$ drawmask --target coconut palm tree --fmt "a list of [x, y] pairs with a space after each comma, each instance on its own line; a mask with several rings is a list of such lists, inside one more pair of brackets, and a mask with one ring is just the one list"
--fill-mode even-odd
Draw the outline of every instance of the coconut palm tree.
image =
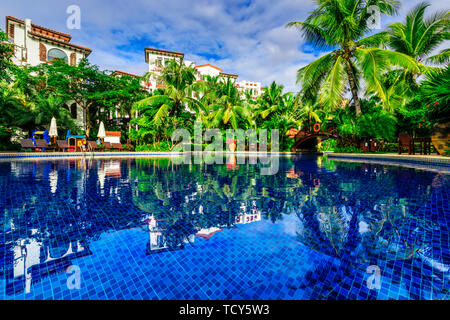
[[446, 11], [439, 11], [425, 19], [425, 13], [426, 9], [430, 4], [422, 2], [409, 12], [404, 23], [399, 22], [389, 25], [387, 29], [389, 36], [388, 46], [393, 49], [414, 58], [418, 62], [426, 61], [436, 63], [444, 63], [449, 61], [450, 55], [450, 49], [446, 49], [435, 55], [429, 56], [437, 47], [445, 41], [450, 39], [450, 12]]
[[217, 93], [218, 97], [215, 103], [209, 105], [209, 112], [207, 118], [208, 123], [207, 126], [211, 128], [223, 127], [227, 127], [231, 126], [233, 129], [244, 128], [254, 125], [251, 114], [251, 110], [244, 104], [236, 87], [231, 80], [228, 79], [218, 87]]
[[440, 122], [444, 123], [448, 121], [450, 112], [450, 65], [443, 69], [433, 70], [427, 75], [428, 79], [422, 82], [420, 88], [417, 98], [426, 106], [428, 103], [429, 113], [429, 118], [434, 122]]
[[157, 107], [158, 109], [154, 116], [154, 121], [155, 125], [160, 125], [167, 116], [177, 117], [188, 106], [198, 112], [197, 108], [201, 107], [197, 100], [192, 98], [196, 86], [195, 79], [195, 69], [190, 66], [186, 66], [182, 58], [167, 61], [159, 79], [164, 82], [166, 86], [163, 93], [156, 94], [152, 96], [139, 101], [134, 105], [134, 110], [141, 111], [148, 109], [148, 107]]
[[269, 116], [276, 113], [280, 112], [283, 105], [283, 86], [276, 84], [274, 80], [269, 87], [265, 88], [260, 100], [260, 107], [258, 111], [258, 115], [263, 119], [265, 119]]
[[450, 49], [445, 49], [431, 57], [430, 54], [441, 44], [450, 38], [450, 33], [448, 32], [450, 28], [450, 12], [442, 11], [437, 12], [428, 18], [425, 18], [425, 12], [429, 4], [425, 3], [421, 3], [409, 12], [404, 23], [399, 22], [392, 24], [387, 27], [387, 31], [383, 32], [386, 36], [383, 40], [383, 45], [387, 45], [392, 49], [396, 51], [407, 55], [416, 60], [419, 66], [417, 73], [410, 70], [397, 69], [391, 70], [385, 75], [385, 82], [386, 92], [392, 104], [400, 105], [404, 105], [414, 97], [419, 89], [419, 85], [416, 79], [418, 75], [424, 74], [428, 77], [433, 77], [430, 73], [437, 67], [427, 67], [422, 64], [424, 62], [439, 64], [448, 63], [450, 55]]
[[295, 27], [300, 30], [307, 41], [319, 48], [335, 48], [334, 50], [297, 71], [297, 82], [302, 85], [302, 94], [306, 99], [319, 94], [321, 104], [333, 108], [339, 106], [348, 85], [350, 89], [357, 116], [361, 114], [360, 100], [358, 94], [359, 78], [363, 79], [368, 91], [376, 93], [385, 105], [390, 105], [389, 96], [384, 88], [381, 76], [393, 66], [399, 66], [414, 71], [418, 69], [415, 60], [405, 54], [384, 49], [378, 47], [386, 35], [382, 34], [377, 34], [364, 38], [363, 37], [370, 29], [368, 22], [371, 17], [371, 8], [378, 7], [381, 14], [394, 15], [397, 11], [399, 1], [391, 0], [316, 0], [318, 7], [308, 16], [304, 22], [290, 22], [286, 27]]

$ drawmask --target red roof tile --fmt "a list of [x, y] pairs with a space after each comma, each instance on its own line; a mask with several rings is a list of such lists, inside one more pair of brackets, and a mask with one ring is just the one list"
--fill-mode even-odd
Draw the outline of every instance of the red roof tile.
[[115, 70], [113, 73], [113, 75], [122, 75], [134, 77], [140, 77], [137, 75], [133, 74], [118, 70]]
[[119, 136], [119, 137], [121, 136], [121, 132], [119, 131], [105, 131], [105, 135], [108, 136]]
[[206, 67], [208, 66], [216, 69], [220, 71], [221, 73], [222, 71], [223, 70], [219, 68], [210, 64], [203, 64], [205, 65], [199, 65], [194, 67], [197, 68]]

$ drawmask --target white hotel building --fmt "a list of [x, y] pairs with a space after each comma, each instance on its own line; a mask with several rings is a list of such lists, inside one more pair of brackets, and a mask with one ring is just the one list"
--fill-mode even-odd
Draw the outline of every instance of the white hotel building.
[[[10, 16], [6, 16], [6, 21], [5, 28], [10, 43], [14, 44], [15, 51], [12, 59], [15, 64], [19, 66], [34, 66], [44, 63], [48, 63], [55, 59], [62, 59], [71, 65], [77, 65], [81, 59], [89, 56], [92, 50], [88, 48], [71, 42], [71, 35], [34, 24], [28, 19], [22, 20], [18, 18]], [[148, 83], [142, 83], [150, 91], [165, 87], [158, 76], [168, 60], [183, 58], [185, 53], [160, 49], [145, 47], [145, 60], [148, 65], [148, 71], [153, 74]], [[244, 80], [237, 82], [238, 74], [224, 73], [222, 69], [216, 66], [209, 64], [205, 64], [196, 66], [193, 62], [184, 60], [185, 65], [194, 67], [197, 72], [197, 81], [203, 81], [206, 76], [220, 76], [231, 79], [244, 98], [246, 90], [250, 92], [254, 99], [262, 93], [261, 83], [257, 82], [246, 81]], [[69, 103], [67, 107], [79, 127], [85, 128], [85, 114], [83, 109], [75, 103]], [[113, 74], [117, 76], [121, 76], [125, 75], [135, 77], [140, 76], [117, 70]]]
[[[192, 65], [197, 71], [197, 80], [202, 81], [207, 75], [214, 77], [219, 75], [223, 77], [232, 79], [235, 83], [239, 91], [244, 95], [244, 92], [249, 91], [252, 97], [256, 98], [262, 93], [261, 82], [253, 82], [244, 80], [237, 82], [238, 75], [236, 74], [224, 73], [222, 69], [216, 66], [209, 64], [205, 64], [196, 66], [193, 62], [184, 60], [184, 64], [188, 66]], [[145, 60], [148, 65], [148, 71], [154, 74], [147, 85], [152, 90], [165, 87], [164, 86], [157, 77], [161, 72], [167, 60], [184, 58], [184, 53], [180, 52], [159, 49], [147, 47], [145, 49]]]
[[[92, 50], [82, 46], [71, 43], [71, 36], [68, 34], [33, 24], [30, 19], [23, 20], [7, 15], [6, 20], [5, 29], [10, 42], [14, 45], [15, 51], [12, 60], [16, 65], [23, 66], [35, 66], [41, 63], [46, 63], [56, 59], [62, 59], [71, 65], [77, 65], [82, 58], [88, 57]], [[84, 127], [85, 121], [85, 117], [83, 109], [75, 103], [71, 103], [67, 107], [71, 113], [72, 117], [80, 127]]]
[[[28, 19], [23, 20], [7, 15], [6, 20], [5, 29], [10, 42], [14, 44], [15, 50], [13, 61], [16, 65], [23, 66], [27, 65], [33, 66], [59, 58], [64, 60], [71, 65], [77, 65], [82, 58], [87, 58], [92, 51], [92, 49], [71, 43], [71, 35], [34, 24]], [[148, 89], [153, 90], [164, 87], [157, 76], [162, 70], [167, 60], [183, 58], [185, 53], [147, 47], [145, 49], [145, 60], [148, 65], [148, 72], [155, 74], [148, 83], [144, 84]], [[197, 81], [204, 80], [204, 76], [221, 76], [232, 79], [236, 84], [237, 89], [243, 93], [250, 90], [252, 97], [257, 98], [262, 92], [261, 83], [243, 80], [237, 83], [238, 74], [224, 73], [221, 68], [208, 64], [195, 66], [194, 62], [184, 60], [184, 64], [188, 66], [192, 65], [197, 71]], [[84, 117], [81, 110], [71, 110], [73, 117], [82, 122]], [[136, 76], [125, 72], [116, 71], [115, 74]]]
[[81, 59], [86, 57], [91, 53], [91, 49], [71, 43], [71, 35], [33, 24], [30, 19], [23, 20], [7, 15], [5, 28], [10, 41], [15, 45], [15, 54], [13, 58], [13, 62], [18, 65], [26, 65], [35, 66], [43, 62], [47, 62], [57, 58], [63, 59], [71, 65], [76, 65]]

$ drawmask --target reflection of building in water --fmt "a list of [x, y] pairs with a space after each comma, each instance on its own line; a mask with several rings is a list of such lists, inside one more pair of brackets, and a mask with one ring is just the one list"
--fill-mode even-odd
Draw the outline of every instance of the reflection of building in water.
[[121, 177], [121, 164], [120, 160], [108, 160], [110, 161], [105, 161], [103, 162], [103, 166], [105, 174], [106, 177], [115, 178]]
[[236, 217], [236, 224], [245, 224], [258, 221], [261, 221], [261, 212], [257, 213], [251, 214], [253, 213], [245, 214], [241, 214]]
[[261, 221], [261, 210], [259, 210], [256, 206], [256, 202], [252, 200], [252, 205], [250, 209], [251, 210], [247, 210], [248, 206], [244, 203], [241, 204], [240, 209], [240, 213], [236, 216], [235, 221], [236, 224], [245, 224], [258, 221]]
[[170, 227], [166, 219], [157, 219], [152, 215], [145, 220], [148, 225], [150, 238], [147, 247], [147, 254], [157, 253], [166, 251], [170, 251], [174, 250], [183, 249], [185, 244], [194, 242], [194, 234], [188, 234], [187, 236], [183, 234], [174, 234], [170, 233], [169, 228]]
[[58, 180], [58, 174], [57, 170], [52, 170], [54, 171], [50, 172], [49, 177], [50, 189], [52, 193], [56, 193]]
[[[16, 242], [5, 246], [5, 266], [6, 294], [11, 295], [25, 290], [26, 293], [30, 293], [31, 285], [50, 275], [66, 271], [68, 267], [72, 265], [71, 260], [91, 254], [90, 250], [86, 247], [82, 245], [81, 241], [65, 241], [58, 239], [40, 241], [38, 237], [17, 240]], [[33, 229], [31, 234], [36, 235], [37, 230]]]
[[[149, 229], [149, 241], [147, 245], [147, 254], [157, 253], [166, 251], [179, 250], [184, 248], [185, 244], [193, 243], [196, 237], [208, 240], [215, 234], [221, 231], [225, 228], [231, 227], [237, 224], [246, 224], [258, 221], [261, 221], [261, 211], [257, 209], [253, 201], [251, 209], [247, 211], [247, 207], [243, 202], [240, 208], [240, 213], [235, 217], [235, 221], [231, 226], [226, 224], [211, 226], [207, 228], [202, 228], [196, 227], [189, 223], [179, 220], [172, 224], [166, 219], [157, 219], [152, 215], [146, 218], [145, 221]], [[202, 208], [201, 204], [198, 212], [202, 213]]]
[[204, 239], [208, 240], [215, 234], [223, 230], [220, 228], [215, 227], [211, 227], [209, 228], [204, 228], [199, 230], [196, 234], [196, 236]]
[[112, 160], [101, 160], [97, 170], [98, 180], [100, 184], [100, 188], [102, 191], [104, 190], [105, 180], [109, 178], [120, 178], [121, 176], [121, 162], [120, 160], [116, 160], [110, 159]]

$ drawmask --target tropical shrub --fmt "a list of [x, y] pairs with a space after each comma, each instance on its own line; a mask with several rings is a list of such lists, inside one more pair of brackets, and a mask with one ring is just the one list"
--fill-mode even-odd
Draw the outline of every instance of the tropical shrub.
[[335, 151], [336, 147], [337, 141], [333, 139], [328, 139], [326, 140], [321, 142], [318, 149], [320, 151]]
[[334, 151], [337, 153], [361, 153], [362, 151], [360, 148], [353, 145], [348, 145], [350, 146], [338, 146], [334, 148]]
[[172, 148], [169, 142], [167, 141], [162, 141], [152, 144], [144, 144], [138, 145], [135, 149], [135, 151], [171, 151]]

